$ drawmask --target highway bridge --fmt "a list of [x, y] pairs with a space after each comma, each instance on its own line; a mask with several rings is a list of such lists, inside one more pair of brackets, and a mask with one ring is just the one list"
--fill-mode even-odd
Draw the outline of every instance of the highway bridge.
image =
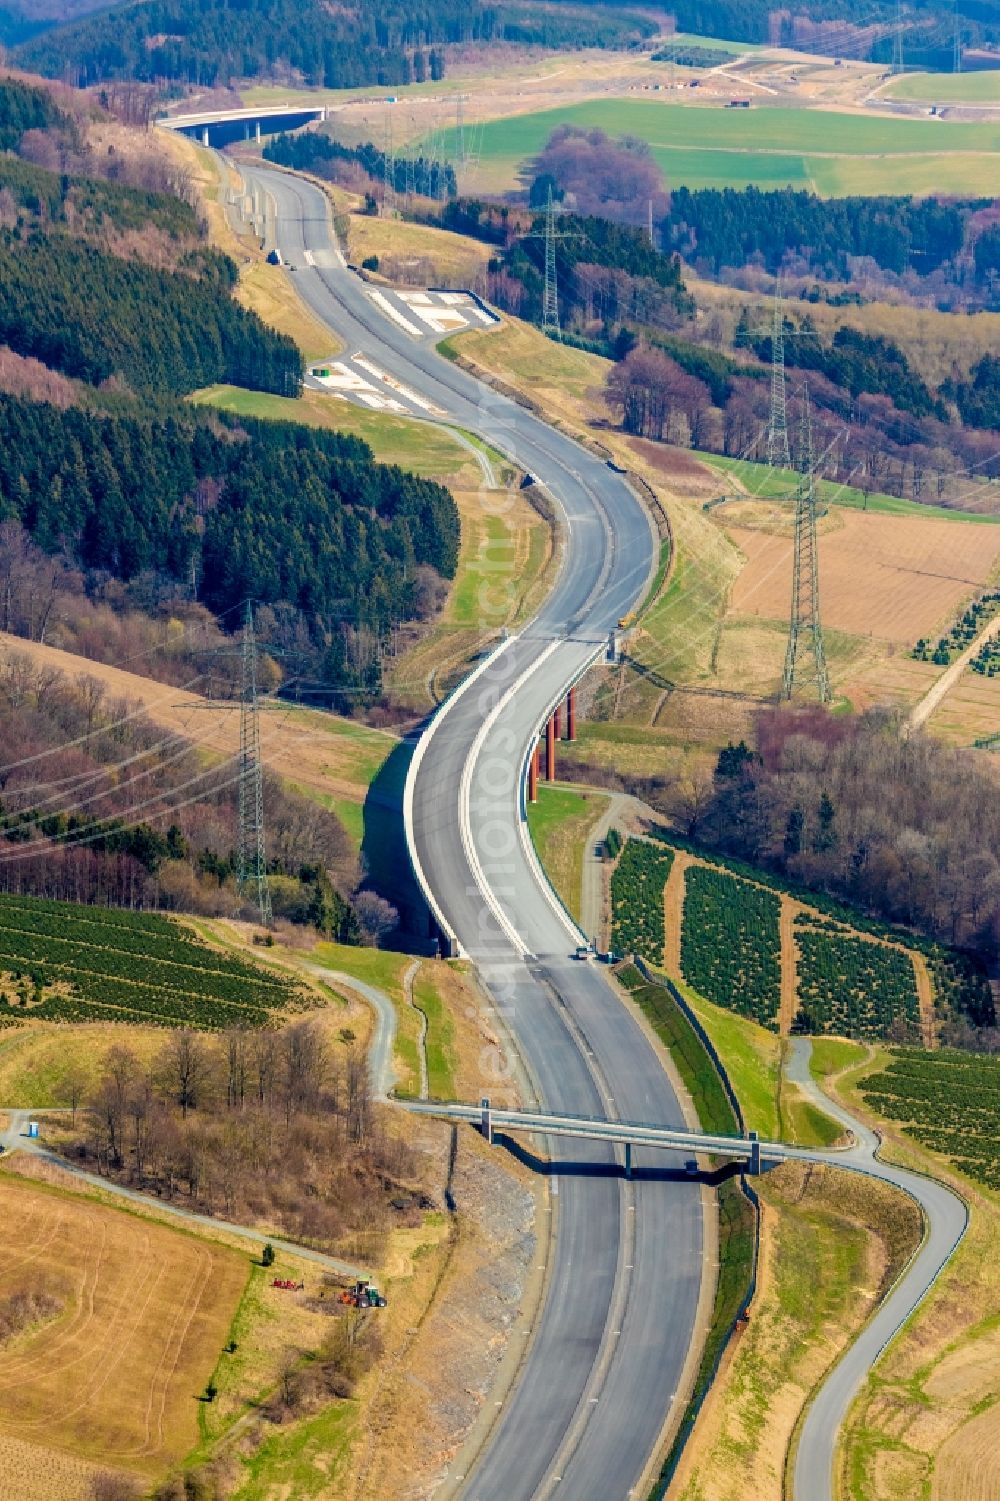
[[192, 138], [207, 147], [220, 148], [242, 141], [260, 141], [263, 136], [295, 130], [315, 121], [324, 121], [328, 115], [325, 107], [278, 106], [269, 108], [236, 109], [227, 111], [162, 116], [156, 123], [161, 127]]
[[[542, 609], [518, 637], [502, 643], [444, 704], [423, 734], [407, 789], [409, 849], [435, 921], [476, 964], [538, 1108], [490, 1123], [549, 1136], [556, 1171], [575, 1135], [588, 1134], [590, 1160], [609, 1171], [562, 1176], [546, 1245], [548, 1288], [514, 1387], [480, 1453], [445, 1477], [438, 1495], [474, 1501], [619, 1501], [646, 1493], [672, 1419], [679, 1417], [698, 1344], [697, 1308], [714, 1277], [704, 1236], [703, 1185], [694, 1177], [615, 1173], [620, 1147], [629, 1143], [641, 1169], [667, 1149], [754, 1154], [751, 1139], [711, 1138], [692, 1131], [649, 1036], [597, 966], [570, 957], [581, 936], [540, 872], [523, 819], [525, 782], [539, 729], [645, 592], [660, 550], [650, 520], [628, 483], [579, 443], [449, 362], [380, 311], [365, 283], [349, 271], [332, 233], [329, 201], [319, 187], [295, 176], [255, 166], [243, 168], [248, 189], [267, 199], [266, 237], [292, 271], [301, 299], [353, 349], [367, 350], [391, 376], [419, 389], [450, 424], [475, 432], [542, 483], [558, 508], [564, 543], [559, 574]], [[932, 1285], [965, 1230], [966, 1208], [949, 1188], [877, 1159], [875, 1138], [825, 1099], [822, 1107], [855, 1130], [855, 1146], [842, 1154], [808, 1153], [769, 1142], [759, 1151], [833, 1161], [891, 1182], [918, 1200], [926, 1220], [925, 1242], [876, 1315], [821, 1388], [803, 1426], [795, 1464], [795, 1501], [832, 1501], [836, 1439], [843, 1417], [876, 1358]], [[797, 1051], [801, 1089], [816, 1090]], [[501, 1059], [481, 1093], [510, 1067]], [[483, 1106], [451, 1106], [480, 1119]]]

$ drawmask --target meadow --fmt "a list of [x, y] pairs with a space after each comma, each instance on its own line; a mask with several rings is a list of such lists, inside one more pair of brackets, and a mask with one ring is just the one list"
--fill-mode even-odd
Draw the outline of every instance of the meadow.
[[967, 103], [974, 104], [1000, 103], [1000, 68], [955, 74], [911, 73], [893, 80], [884, 91], [886, 98], [931, 104]]
[[[995, 179], [1000, 145], [1000, 123], [945, 122], [927, 119], [898, 119], [813, 109], [756, 106], [748, 112], [708, 106], [622, 98], [594, 100], [485, 122], [481, 128], [480, 176], [470, 175], [468, 190], [515, 188], [523, 165], [537, 154], [554, 128], [563, 124], [601, 128], [613, 135], [632, 135], [647, 142], [671, 185], [684, 184], [691, 187], [800, 186], [830, 197], [856, 193], [989, 193]], [[448, 137], [449, 150], [457, 145]]]

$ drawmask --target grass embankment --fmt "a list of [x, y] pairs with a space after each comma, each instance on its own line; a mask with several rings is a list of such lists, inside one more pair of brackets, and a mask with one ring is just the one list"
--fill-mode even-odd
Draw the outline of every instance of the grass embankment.
[[[809, 1101], [784, 1076], [783, 1061], [789, 1043], [750, 1019], [739, 1017], [704, 999], [688, 986], [680, 984], [681, 991], [718, 1052], [742, 1108], [747, 1128], [757, 1130], [761, 1137], [809, 1147], [828, 1147], [843, 1135], [839, 1124]], [[854, 1048], [854, 1043], [831, 1044], [835, 1047]]]
[[574, 919], [579, 923], [582, 915], [583, 866], [591, 830], [607, 809], [608, 798], [600, 793], [580, 792], [565, 787], [542, 785], [539, 789], [539, 801], [527, 809], [528, 829], [542, 866], [558, 895]]
[[122, 1046], [132, 1052], [143, 1067], [149, 1066], [164, 1046], [165, 1036], [162, 1027], [132, 1025], [120, 1022], [51, 1025], [30, 1021], [0, 1030], [0, 1102], [14, 1109], [62, 1108], [68, 1105], [66, 1080], [71, 1068], [89, 1082], [97, 1077], [100, 1060], [112, 1046]]
[[472, 288], [480, 277], [494, 252], [493, 248], [481, 242], [443, 229], [357, 214], [350, 216], [349, 251], [352, 262], [358, 263], [373, 255], [379, 258], [381, 272], [392, 278], [445, 286]]
[[227, 385], [217, 385], [199, 390], [190, 399], [196, 405], [217, 407], [240, 416], [296, 422], [355, 435], [369, 444], [377, 460], [398, 465], [418, 474], [446, 482], [461, 476], [469, 480], [480, 472], [467, 450], [443, 426], [371, 410], [308, 388], [299, 398], [288, 398]]
[[[934, 518], [994, 525], [1000, 524], [1000, 515], [991, 515], [914, 501], [875, 492], [866, 493], [858, 488], [827, 480], [821, 479], [815, 483], [818, 499], [828, 505], [926, 520]], [[791, 500], [801, 477], [792, 469], [773, 469], [765, 464], [701, 451], [697, 455], [701, 461], [736, 478], [742, 487], [733, 493], [739, 495], [744, 492], [761, 499]]]
[[961, 123], [885, 117], [761, 104], [757, 99], [749, 113], [697, 104], [609, 98], [590, 101], [487, 122], [482, 131], [480, 182], [485, 189], [514, 188], [524, 162], [538, 154], [553, 130], [563, 124], [606, 129], [612, 135], [628, 134], [646, 141], [669, 182], [694, 187], [799, 186], [831, 197], [854, 193], [988, 193], [1000, 152], [1000, 126], [993, 122]]
[[882, 92], [888, 98], [932, 104], [937, 103], [1000, 103], [1000, 70], [989, 69], [955, 74], [925, 73], [911, 73], [892, 80]]
[[[815, 1067], [827, 1087], [853, 1112], [879, 1129], [884, 1158], [946, 1181], [968, 1202], [969, 1227], [954, 1256], [909, 1324], [884, 1353], [847, 1418], [840, 1453], [840, 1485], [844, 1501], [894, 1501], [904, 1497], [931, 1496], [936, 1501], [966, 1501], [993, 1496], [1000, 1481], [1000, 1402], [995, 1377], [999, 1337], [996, 1310], [1000, 1303], [1000, 1194], [954, 1171], [944, 1158], [907, 1137], [899, 1123], [873, 1113], [864, 1092], [878, 1088], [878, 1076], [892, 1056], [884, 1049], [868, 1050], [863, 1059], [824, 1045]], [[951, 1102], [946, 1096], [938, 1103], [947, 1108]]]
[[[325, 942], [318, 944], [308, 959], [367, 983], [383, 991], [394, 1005], [397, 1027], [394, 1060], [397, 1076], [396, 1093], [414, 1097], [420, 1092], [422, 1049], [425, 1057], [430, 1097], [449, 1100], [475, 1098], [481, 1093], [484, 1050], [493, 1057], [498, 1045], [488, 1007], [476, 986], [468, 963], [425, 959], [388, 951], [353, 947]], [[411, 1003], [405, 977], [412, 968]]]
[[672, 1494], [685, 1501], [782, 1501], [784, 1459], [799, 1412], [831, 1362], [859, 1328], [921, 1238], [920, 1215], [911, 1200], [885, 1187], [832, 1169], [793, 1164], [767, 1175], [756, 1184], [762, 1204], [762, 1233], [758, 1289], [747, 1324], [724, 1365], [679, 1468]]
[[[684, 1446], [752, 1283], [755, 1259], [755, 1210], [735, 1177], [723, 1182], [717, 1190], [719, 1254], [719, 1273], [715, 1290], [710, 1325], [689, 1405], [653, 1494], [661, 1496]], [[627, 965], [616, 974], [670, 1053], [694, 1106], [701, 1128], [709, 1133], [736, 1134], [739, 1128], [735, 1112], [713, 1062], [679, 1006], [664, 986], [649, 983], [636, 968]]]

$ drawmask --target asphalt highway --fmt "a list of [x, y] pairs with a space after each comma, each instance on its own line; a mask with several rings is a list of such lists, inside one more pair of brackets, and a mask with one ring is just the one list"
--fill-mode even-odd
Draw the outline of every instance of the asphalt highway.
[[[445, 703], [420, 741], [408, 788], [410, 850], [436, 917], [476, 964], [517, 1042], [540, 1106], [554, 1112], [683, 1127], [683, 1114], [651, 1044], [596, 965], [569, 957], [580, 936], [554, 896], [533, 855], [522, 818], [524, 769], [531, 744], [553, 705], [601, 652], [609, 630], [639, 599], [656, 560], [657, 542], [643, 509], [624, 480], [572, 440], [444, 360], [426, 340], [415, 339], [376, 308], [364, 283], [346, 268], [334, 244], [322, 191], [300, 178], [255, 167], [244, 172], [269, 194], [274, 241], [293, 269], [301, 296], [353, 351], [362, 351], [457, 422], [498, 447], [543, 484], [562, 515], [564, 544], [560, 575], [542, 610], [526, 630], [500, 647]], [[571, 1501], [621, 1501], [633, 1494], [680, 1386], [705, 1268], [701, 1192], [696, 1183], [664, 1181], [662, 1152], [634, 1152], [635, 1180], [623, 1181], [617, 1146], [552, 1137], [554, 1225], [546, 1296], [515, 1385], [484, 1449], [463, 1479], [466, 1501], [536, 1501], [557, 1494]], [[961, 1200], [943, 1185], [878, 1160], [873, 1135], [817, 1091], [808, 1073], [808, 1048], [799, 1043], [789, 1075], [855, 1134], [854, 1147], [836, 1155], [781, 1149], [879, 1177], [913, 1195], [925, 1216], [926, 1240], [878, 1311], [823, 1384], [803, 1424], [795, 1465], [795, 1501], [833, 1501], [836, 1439], [848, 1407], [881, 1351], [927, 1292], [964, 1233], [967, 1216]], [[484, 594], [484, 629], [490, 629], [488, 588]], [[485, 1072], [482, 1093], [495, 1081]]]
[[[555, 1110], [683, 1125], [679, 1103], [645, 1033], [615, 995], [597, 965], [569, 957], [579, 937], [555, 901], [521, 830], [522, 773], [530, 745], [547, 711], [601, 651], [610, 627], [638, 601], [656, 561], [658, 544], [646, 514], [623, 479], [566, 436], [478, 382], [382, 316], [362, 281], [344, 267], [332, 243], [326, 200], [318, 189], [299, 178], [254, 167], [244, 171], [271, 195], [275, 241], [304, 301], [355, 350], [361, 350], [447, 413], [450, 419], [494, 444], [542, 483], [563, 515], [564, 549], [559, 577], [540, 614], [450, 699], [428, 730], [412, 788], [413, 842], [419, 866], [443, 921], [479, 969], [517, 1043], [540, 1103]], [[633, 1494], [674, 1401], [692, 1340], [704, 1267], [701, 1189], [696, 1183], [642, 1179], [643, 1167], [662, 1167], [662, 1154], [635, 1154], [636, 1181], [619, 1176], [620, 1148], [587, 1145], [587, 1172], [573, 1171], [573, 1147], [552, 1140], [554, 1225], [546, 1294], [515, 1386], [461, 1492], [470, 1501], [530, 1501], [557, 1493], [571, 1501], [621, 1501]], [[484, 597], [484, 628], [493, 626]], [[485, 1073], [482, 1093], [497, 1081]]]

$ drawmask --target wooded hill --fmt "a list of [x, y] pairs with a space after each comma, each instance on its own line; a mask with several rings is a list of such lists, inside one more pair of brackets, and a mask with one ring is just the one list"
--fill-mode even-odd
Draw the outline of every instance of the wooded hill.
[[[153, 593], [194, 595], [215, 611], [226, 612], [248, 597], [275, 608], [290, 655], [286, 670], [314, 696], [337, 695], [348, 707], [381, 691], [379, 643], [394, 625], [426, 610], [435, 594], [430, 578], [454, 575], [460, 530], [454, 501], [444, 487], [375, 462], [368, 446], [356, 439], [287, 423], [240, 421], [177, 403], [177, 397], [218, 381], [295, 397], [301, 388], [301, 358], [295, 345], [233, 300], [238, 273], [232, 261], [208, 247], [196, 213], [177, 197], [105, 180], [51, 171], [12, 156], [0, 158], [0, 376], [11, 389], [0, 397], [0, 519], [14, 519], [43, 552], [83, 571], [94, 588], [147, 576], [160, 582]], [[78, 127], [42, 89], [0, 80], [0, 129], [14, 145], [30, 144], [45, 151], [79, 153]], [[11, 624], [41, 615], [10, 608]]]
[[[236, 890], [238, 807], [238, 770], [232, 758], [207, 759], [197, 744], [153, 725], [130, 701], [114, 698], [95, 678], [82, 674], [72, 678], [11, 652], [0, 659], [0, 892], [143, 909], [156, 907], [217, 915], [250, 914]], [[351, 892], [359, 875], [349, 841], [334, 814], [267, 777], [268, 855], [274, 913], [295, 922], [315, 924], [342, 941], [357, 941], [358, 927], [340, 891]]]
[[650, 17], [601, 5], [521, 3], [517, 0], [435, 0], [434, 4], [409, 5], [397, 0], [360, 0], [350, 7], [331, 7], [314, 0], [143, 0], [71, 23], [24, 42], [15, 53], [19, 65], [48, 77], [62, 77], [69, 68], [82, 84], [126, 78], [155, 82], [166, 80], [205, 87], [243, 80], [297, 75], [309, 86], [396, 85], [444, 76], [443, 43], [515, 43], [553, 47], [622, 46], [656, 33], [657, 25]]

